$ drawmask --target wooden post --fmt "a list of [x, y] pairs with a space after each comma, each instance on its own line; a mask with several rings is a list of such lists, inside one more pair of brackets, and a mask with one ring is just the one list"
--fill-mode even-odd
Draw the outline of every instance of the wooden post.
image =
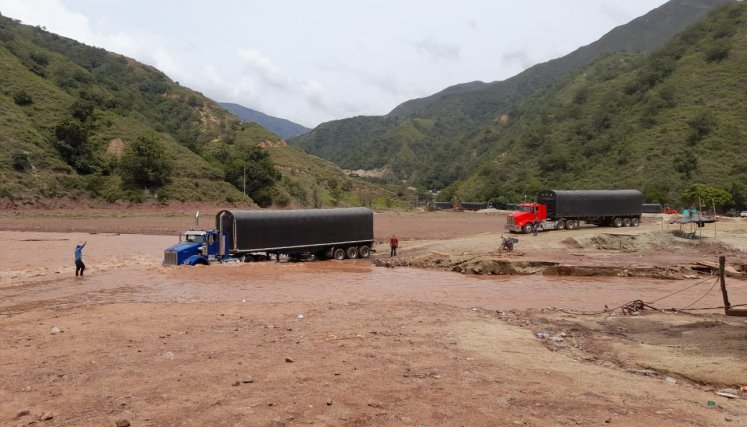
[[724, 302], [725, 312], [726, 315], [729, 315], [730, 308], [730, 304], [728, 299], [728, 295], [726, 290], [725, 279], [725, 256], [721, 255], [719, 258], [719, 276], [721, 289]]

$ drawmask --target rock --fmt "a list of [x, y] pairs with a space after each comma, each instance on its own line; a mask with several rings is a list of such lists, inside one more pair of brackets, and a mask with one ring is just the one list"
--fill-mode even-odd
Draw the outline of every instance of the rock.
[[550, 337], [550, 334], [547, 332], [543, 331], [541, 332], [537, 332], [535, 335], [540, 339], [546, 339]]
[[667, 383], [672, 384], [677, 384], [678, 382], [677, 380], [671, 377], [667, 376], [664, 379]]
[[373, 401], [368, 401], [367, 405], [370, 407], [375, 408], [381, 408], [383, 407], [381, 403]]
[[16, 414], [16, 418], [19, 418], [30, 415], [30, 410], [25, 409], [20, 411]]
[[61, 329], [59, 327], [55, 326], [51, 328], [50, 332], [52, 335], [56, 335], [60, 333], [61, 333]]
[[121, 420], [117, 420], [115, 424], [116, 427], [128, 427], [131, 425], [129, 421], [130, 420], [124, 419], [119, 419]]
[[291, 358], [290, 357], [286, 357], [285, 360], [286, 363], [294, 363], [294, 360]]
[[302, 314], [298, 314], [297, 317], [297, 319], [303, 319], [304, 317], [304, 315]]
[[721, 392], [735, 395], [739, 395], [740, 391], [738, 389], [732, 388], [724, 388], [717, 391]]
[[173, 360], [174, 358], [175, 357], [173, 352], [169, 351], [164, 354], [164, 357], [169, 360]]
[[252, 383], [254, 382], [252, 377], [251, 376], [247, 376], [242, 382], [246, 384]]
[[44, 412], [39, 416], [39, 420], [43, 421], [50, 420], [54, 418], [54, 415], [50, 412]]
[[331, 406], [333, 404], [333, 400], [331, 398], [326, 400], [326, 404], [327, 406]]
[[231, 385], [235, 387], [235, 386], [239, 386], [241, 384], [240, 381], [234, 381]]
[[646, 376], [656, 376], [656, 372], [652, 370], [646, 369], [638, 369], [640, 370], [636, 370], [635, 373]]

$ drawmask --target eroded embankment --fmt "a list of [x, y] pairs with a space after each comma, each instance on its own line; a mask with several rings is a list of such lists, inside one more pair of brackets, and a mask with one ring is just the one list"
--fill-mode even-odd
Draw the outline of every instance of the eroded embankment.
[[375, 265], [386, 267], [411, 267], [431, 269], [439, 269], [467, 274], [490, 275], [524, 275], [539, 274], [551, 276], [585, 276], [646, 277], [653, 278], [678, 279], [693, 278], [705, 271], [697, 269], [695, 265], [649, 266], [576, 265], [550, 261], [524, 260], [518, 260], [514, 258], [502, 258], [491, 256], [480, 256], [476, 257], [458, 256], [440, 253], [431, 253], [420, 257], [390, 259], [384, 258], [378, 258], [374, 260]]
[[[560, 242], [568, 249], [586, 251], [572, 255], [580, 255], [577, 263], [561, 259], [569, 257], [558, 256], [554, 259], [523, 258], [528, 254], [523, 252], [475, 254], [455, 254], [443, 252], [430, 252], [423, 255], [395, 258], [376, 258], [374, 262], [376, 266], [393, 267], [401, 266], [452, 271], [467, 274], [490, 275], [520, 275], [541, 274], [551, 276], [588, 276], [642, 277], [668, 279], [684, 279], [697, 277], [703, 274], [715, 274], [718, 270], [718, 264], [713, 262], [692, 261], [692, 257], [682, 256], [682, 262], [669, 262], [641, 264], [637, 262], [621, 262], [619, 258], [634, 254], [638, 256], [656, 251], [680, 251], [684, 254], [690, 253], [714, 255], [722, 253], [736, 253], [741, 252], [719, 241], [689, 240], [680, 238], [669, 232], [653, 232], [638, 235], [603, 233], [576, 239], [571, 237]], [[726, 272], [727, 276], [740, 278], [747, 277], [747, 266], [742, 263], [735, 263], [727, 266]], [[607, 264], [602, 261], [584, 262], [585, 255], [591, 255], [605, 253], [619, 254], [615, 261]]]

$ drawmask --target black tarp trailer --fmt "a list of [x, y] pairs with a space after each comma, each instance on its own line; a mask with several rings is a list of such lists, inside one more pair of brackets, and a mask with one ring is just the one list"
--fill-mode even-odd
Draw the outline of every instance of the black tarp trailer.
[[547, 208], [547, 219], [553, 221], [566, 220], [584, 221], [591, 224], [601, 225], [628, 226], [636, 226], [640, 223], [642, 203], [642, 196], [639, 190], [546, 190], [538, 193], [538, 203], [544, 204]]
[[476, 211], [486, 209], [488, 208], [488, 203], [486, 202], [462, 202], [461, 204], [460, 202], [460, 206], [463, 210], [472, 211]]
[[642, 213], [659, 214], [663, 212], [663, 209], [660, 203], [647, 204], [643, 203], [645, 204], [642, 204]]
[[368, 258], [373, 242], [373, 212], [366, 208], [338, 208], [336, 209], [312, 209], [290, 210], [240, 211], [222, 210], [216, 214], [216, 229], [221, 237], [227, 240], [219, 245], [221, 249], [225, 248], [229, 253], [219, 255], [236, 257], [281, 255], [296, 256], [303, 254], [312, 254], [318, 257], [323, 256], [339, 259], [348, 258]]

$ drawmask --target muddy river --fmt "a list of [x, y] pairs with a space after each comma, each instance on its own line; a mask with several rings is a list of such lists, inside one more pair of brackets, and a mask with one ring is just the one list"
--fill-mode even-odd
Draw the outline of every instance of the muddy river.
[[[9, 315], [45, 308], [68, 308], [94, 304], [128, 302], [184, 303], [195, 302], [240, 302], [291, 303], [324, 302], [347, 303], [371, 301], [407, 302], [413, 301], [500, 310], [554, 307], [594, 311], [616, 306], [634, 299], [653, 301], [687, 287], [693, 287], [655, 303], [659, 308], [684, 307], [700, 298], [695, 307], [721, 306], [721, 293], [715, 279], [668, 280], [616, 277], [555, 277], [538, 275], [524, 276], [475, 276], [435, 270], [375, 267], [369, 260], [322, 261], [297, 263], [277, 262], [241, 263], [191, 267], [165, 267], [161, 265], [162, 251], [174, 241], [174, 237], [124, 234], [97, 234], [8, 232], [1, 243], [3, 255], [0, 259], [0, 314]], [[83, 257], [88, 266], [85, 278], [75, 278], [72, 262], [72, 248], [81, 241], [88, 241]], [[731, 279], [729, 289], [733, 300], [747, 300], [747, 284]]]

